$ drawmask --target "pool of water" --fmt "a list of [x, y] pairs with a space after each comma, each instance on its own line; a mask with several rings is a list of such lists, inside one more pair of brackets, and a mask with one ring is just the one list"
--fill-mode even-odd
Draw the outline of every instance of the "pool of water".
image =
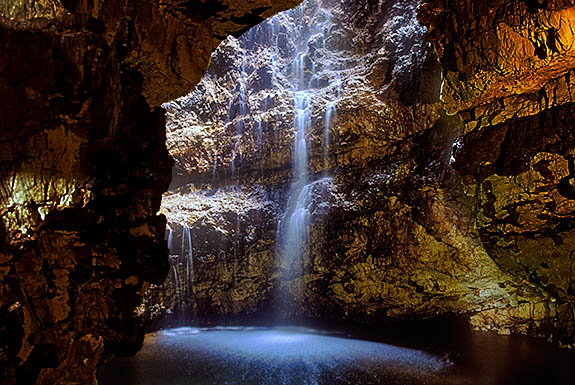
[[143, 348], [134, 358], [119, 358], [100, 370], [99, 380], [102, 385], [160, 385], [241, 384], [275, 385], [284, 384], [387, 384], [391, 385], [430, 384], [510, 385], [518, 384], [572, 384], [575, 378], [575, 356], [572, 351], [560, 350], [553, 346], [524, 338], [495, 336], [475, 333], [470, 336], [463, 350], [430, 353], [420, 350], [341, 336], [305, 328], [197, 328], [185, 327], [148, 334]]

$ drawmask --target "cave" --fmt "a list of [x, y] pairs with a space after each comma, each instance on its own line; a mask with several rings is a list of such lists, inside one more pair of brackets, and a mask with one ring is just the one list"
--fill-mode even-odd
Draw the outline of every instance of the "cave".
[[575, 374], [575, 160], [574, 100], [570, 86], [575, 79], [575, 3], [570, 0], [494, 0], [487, 4], [464, 0], [296, 0], [276, 1], [0, 0], [0, 286], [0, 384], [151, 384], [569, 384]]

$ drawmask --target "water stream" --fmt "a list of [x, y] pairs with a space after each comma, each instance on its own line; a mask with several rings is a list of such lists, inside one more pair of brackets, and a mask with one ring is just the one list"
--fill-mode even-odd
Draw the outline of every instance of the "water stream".
[[170, 275], [173, 282], [176, 310], [179, 314], [180, 321], [186, 321], [186, 311], [193, 292], [194, 269], [193, 258], [193, 248], [191, 230], [186, 223], [181, 227], [180, 240], [180, 249], [178, 255], [174, 240], [176, 234], [172, 228], [168, 228], [166, 237], [170, 258], [170, 267], [171, 271]]
[[[324, 8], [317, 1], [307, 1], [306, 8], [300, 7], [290, 12], [292, 18], [299, 20], [306, 20], [305, 12], [311, 9], [312, 13], [308, 20], [311, 24], [303, 25], [296, 23], [290, 33], [292, 41], [296, 42], [297, 49], [291, 64], [291, 71], [285, 75], [291, 85], [294, 105], [293, 178], [289, 191], [285, 210], [278, 224], [277, 245], [278, 264], [282, 271], [282, 279], [291, 281], [304, 274], [304, 260], [307, 255], [313, 203], [315, 178], [309, 164], [309, 142], [314, 123], [314, 109], [325, 108], [324, 116], [323, 147], [324, 166], [328, 164], [330, 134], [336, 111], [336, 99], [340, 94], [335, 95], [326, 103], [324, 98], [338, 81], [324, 72], [330, 68], [324, 61], [326, 41], [329, 36], [332, 19], [330, 11]], [[291, 313], [303, 289], [300, 284], [292, 282], [290, 286], [282, 285], [278, 295], [278, 304], [281, 313]], [[319, 77], [329, 80], [323, 87], [316, 87]]]
[[[310, 227], [313, 221], [318, 221], [317, 207], [325, 207], [321, 192], [326, 187], [325, 178], [330, 176], [330, 139], [337, 122], [337, 106], [343, 95], [342, 69], [336, 64], [335, 56], [326, 43], [330, 38], [335, 21], [328, 1], [308, 0], [301, 6], [280, 14], [263, 23], [256, 34], [255, 28], [233, 43], [238, 54], [234, 67], [230, 72], [233, 86], [228, 89], [227, 103], [222, 124], [231, 137], [227, 146], [229, 154], [214, 152], [211, 169], [214, 186], [241, 183], [242, 172], [250, 167], [243, 168], [243, 152], [254, 150], [262, 152], [270, 148], [264, 142], [269, 139], [272, 146], [277, 137], [268, 128], [268, 109], [282, 112], [279, 116], [271, 114], [272, 118], [281, 119], [280, 128], [293, 131], [280, 135], [293, 136], [291, 176], [286, 193], [278, 196], [277, 206], [282, 208], [277, 210], [276, 265], [281, 275], [274, 293], [278, 312], [290, 316], [297, 307], [305, 290], [300, 281], [305, 272], [305, 261], [309, 254]], [[171, 258], [173, 283], [180, 314], [193, 303], [194, 276], [192, 236], [189, 228], [179, 216], [173, 226], [182, 232], [170, 231], [167, 235]], [[233, 235], [231, 253], [225, 256], [226, 267], [230, 258], [234, 267], [244, 257], [240, 252], [241, 225], [238, 212], [235, 227], [229, 231]], [[270, 84], [266, 85], [264, 98], [249, 86], [262, 70], [269, 68]], [[250, 61], [257, 61], [250, 49], [263, 51], [261, 68]], [[285, 173], [285, 163], [277, 164], [280, 172]], [[274, 159], [274, 154], [263, 154], [259, 157]], [[252, 159], [255, 154], [248, 154], [245, 159]], [[204, 240], [196, 239], [200, 248]], [[220, 164], [226, 158], [229, 164]]]

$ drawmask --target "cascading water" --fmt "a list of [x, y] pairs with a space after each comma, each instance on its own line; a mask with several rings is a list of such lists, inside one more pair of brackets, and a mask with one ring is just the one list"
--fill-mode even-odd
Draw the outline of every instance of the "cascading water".
[[[220, 102], [197, 110], [197, 114], [205, 115], [205, 125], [226, 133], [221, 137], [204, 136], [198, 140], [214, 140], [213, 152], [203, 172], [211, 175], [211, 183], [195, 184], [190, 190], [209, 188], [213, 192], [232, 186], [240, 187], [243, 181], [261, 178], [258, 172], [274, 173], [278, 169], [278, 174], [264, 175], [264, 179], [275, 178], [283, 182], [286, 175], [285, 146], [274, 152], [293, 132], [291, 179], [286, 192], [282, 186], [269, 191], [269, 202], [274, 202], [269, 223], [276, 220], [276, 261], [266, 273], [275, 277], [279, 268], [280, 275], [274, 292], [280, 315], [292, 316], [305, 292], [301, 283], [305, 272], [304, 263], [310, 251], [309, 242], [312, 219], [318, 222], [328, 206], [323, 202], [333, 162], [330, 162], [330, 136], [335, 127], [337, 106], [342, 96], [342, 75], [348, 67], [340, 57], [339, 49], [330, 43], [334, 23], [339, 20], [332, 13], [330, 1], [306, 0], [300, 7], [270, 19], [237, 40], [231, 38], [227, 45], [236, 53], [232, 61], [214, 60], [220, 66], [210, 72], [208, 86], [202, 89]], [[247, 303], [244, 284], [249, 264], [246, 260], [246, 219], [250, 217], [231, 208], [235, 221], [220, 215], [215, 234], [226, 233], [225, 244], [212, 246], [206, 239], [198, 239], [199, 230], [194, 233], [196, 262], [207, 256], [218, 255], [209, 263], [220, 264], [221, 280], [227, 282], [225, 300], [233, 303], [225, 309], [236, 309], [234, 301]], [[170, 237], [172, 280], [167, 287], [174, 288], [177, 301], [176, 312], [183, 316], [187, 310], [199, 311], [199, 302], [207, 297], [201, 288], [202, 264], [198, 264], [195, 278], [190, 230], [185, 223], [206, 227], [189, 213], [178, 215], [186, 203], [174, 206], [174, 211], [166, 214], [172, 228], [177, 229]], [[195, 125], [186, 128], [193, 134], [205, 132]], [[209, 247], [221, 247], [223, 251], [213, 254]], [[202, 99], [198, 99], [185, 105], [190, 108]], [[260, 252], [251, 247], [247, 253]], [[197, 160], [193, 154], [190, 163]]]
[[309, 229], [310, 212], [308, 207], [311, 200], [308, 172], [308, 160], [306, 134], [311, 124], [311, 107], [310, 103], [311, 95], [305, 91], [297, 91], [294, 95], [295, 110], [294, 115], [295, 126], [294, 143], [294, 181], [291, 186], [285, 213], [278, 226], [280, 239], [280, 264], [283, 269], [288, 271], [287, 278], [296, 273], [301, 273], [298, 269], [302, 266], [301, 262], [304, 250], [307, 244]]
[[[191, 275], [193, 271], [193, 259], [192, 242], [190, 229], [185, 223], [183, 227], [182, 244], [182, 249], [181, 251], [182, 257], [186, 262], [186, 278], [188, 283], [191, 282]], [[184, 245], [185, 247], [186, 240], [188, 249], [186, 254]]]
[[[311, 18], [314, 23], [292, 31], [293, 42], [300, 42], [291, 66], [291, 73], [286, 77], [291, 81], [294, 104], [293, 181], [290, 188], [285, 211], [278, 225], [278, 257], [283, 281], [291, 281], [304, 274], [304, 259], [307, 253], [311, 220], [311, 206], [313, 202], [315, 182], [310, 174], [308, 141], [313, 122], [312, 115], [315, 105], [316, 98], [325, 97], [334, 86], [331, 78], [326, 87], [321, 88], [317, 87], [318, 80], [328, 66], [316, 65], [323, 54], [332, 21], [330, 11], [323, 8], [316, 2], [306, 2], [313, 5], [314, 13]], [[278, 304], [281, 315], [291, 314], [295, 299], [303, 294], [301, 284], [292, 283], [286, 294], [286, 287], [279, 289]], [[335, 98], [326, 103], [325, 118], [325, 127], [323, 137], [323, 148], [324, 166], [327, 168], [330, 133], [335, 115], [336, 103]], [[305, 19], [304, 10], [301, 8], [293, 12], [293, 17]], [[340, 97], [341, 80], [336, 87], [336, 97]], [[319, 40], [321, 45], [315, 44]]]
[[333, 100], [327, 103], [324, 118], [325, 121], [324, 126], [323, 149], [323, 158], [324, 168], [327, 170], [329, 166], [329, 148], [331, 131], [336, 115], [336, 104]]
[[170, 251], [173, 247], [173, 230], [170, 228], [168, 228], [168, 232], [167, 243], [168, 248]]
[[171, 273], [174, 287], [175, 301], [178, 310], [182, 319], [186, 318], [186, 310], [193, 287], [193, 274], [194, 270], [193, 261], [193, 251], [191, 231], [188, 225], [184, 224], [182, 227], [180, 243], [180, 252], [178, 255], [174, 247], [174, 229], [168, 228], [167, 241], [171, 263]]

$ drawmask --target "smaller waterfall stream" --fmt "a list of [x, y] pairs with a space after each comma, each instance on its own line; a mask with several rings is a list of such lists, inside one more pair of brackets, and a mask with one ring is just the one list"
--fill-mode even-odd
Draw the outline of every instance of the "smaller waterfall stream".
[[182, 227], [180, 243], [180, 251], [179, 256], [174, 249], [174, 243], [175, 233], [172, 227], [168, 229], [167, 241], [170, 257], [174, 289], [175, 301], [181, 319], [185, 320], [186, 314], [186, 310], [189, 304], [190, 297], [193, 293], [194, 268], [193, 259], [193, 249], [191, 231], [188, 225], [184, 224]]
[[173, 230], [170, 228], [168, 228], [167, 246], [170, 251], [173, 247]]
[[329, 166], [329, 150], [331, 131], [336, 115], [336, 102], [332, 101], [327, 103], [325, 113], [324, 119], [325, 121], [324, 126], [323, 149], [323, 158], [324, 168], [327, 170]]
[[[193, 257], [192, 244], [191, 233], [189, 228], [185, 223], [183, 227], [182, 242], [182, 257], [186, 262], [186, 279], [188, 283], [191, 283], [191, 275], [193, 271]], [[184, 238], [187, 242], [188, 250], [186, 254], [184, 244]]]

